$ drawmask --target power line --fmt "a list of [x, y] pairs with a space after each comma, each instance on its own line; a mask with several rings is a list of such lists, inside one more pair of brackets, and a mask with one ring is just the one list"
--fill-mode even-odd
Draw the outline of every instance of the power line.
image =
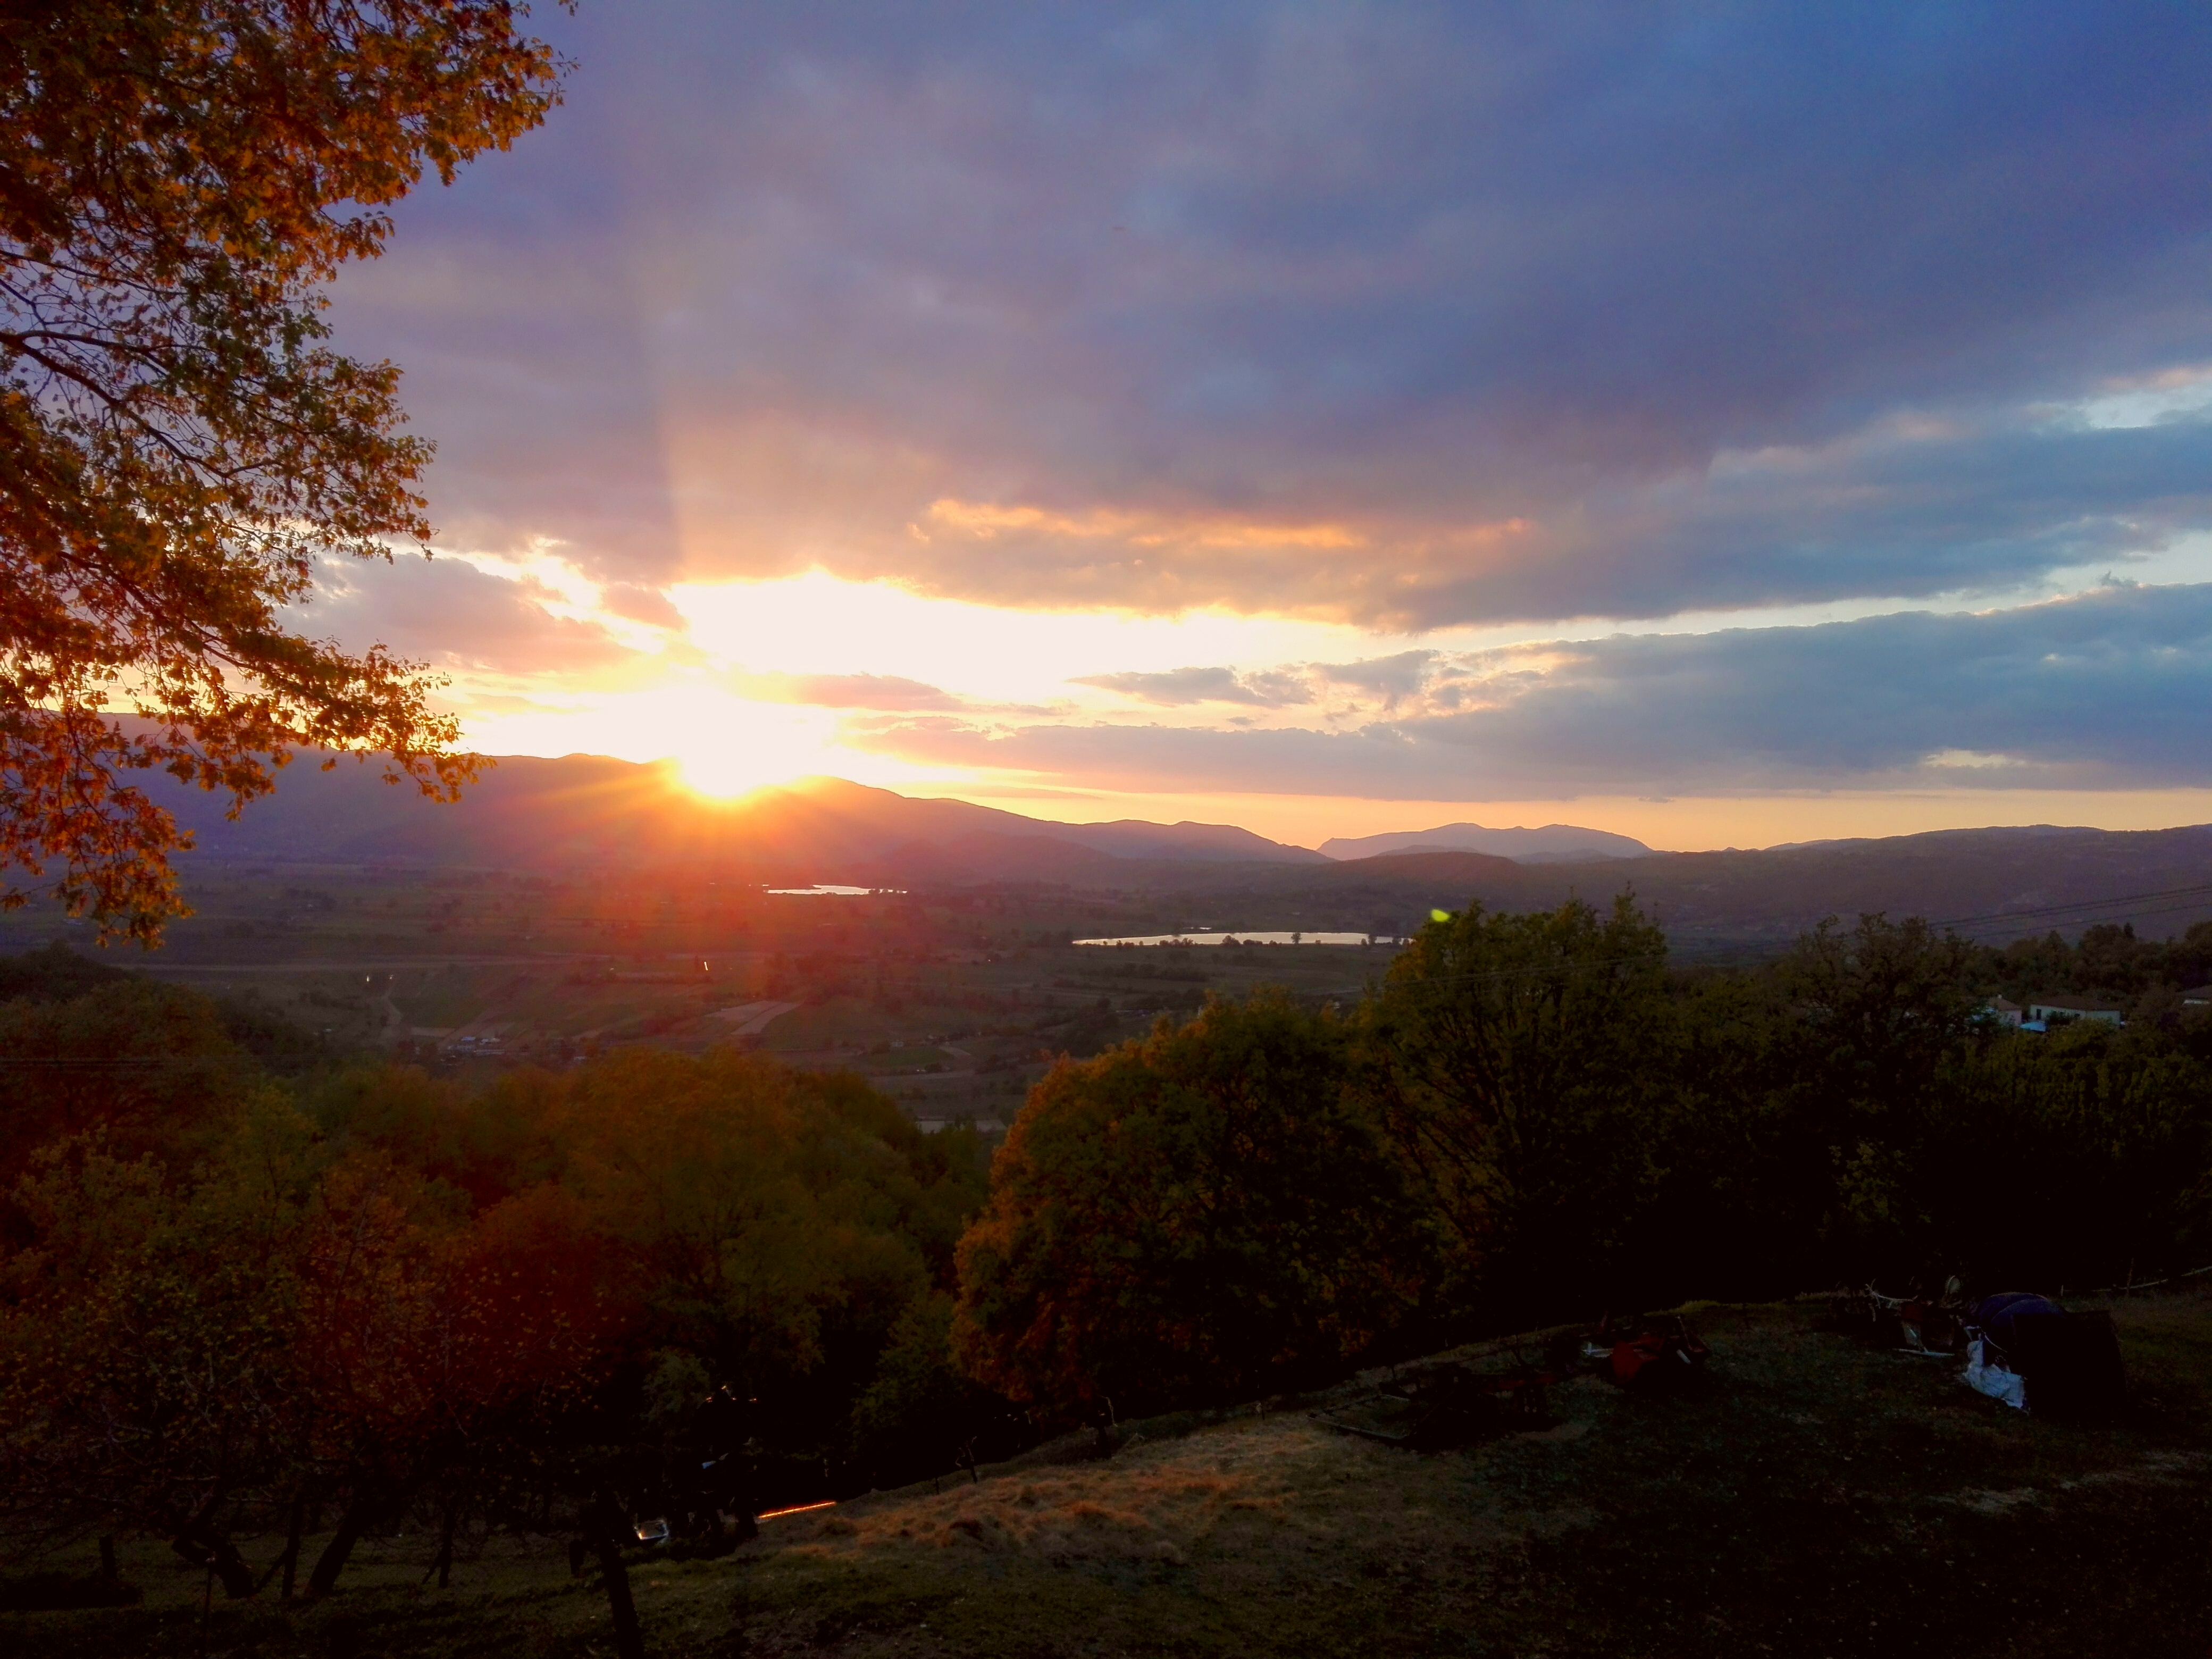
[[2158, 910], [2136, 914], [2160, 914], [2198, 908], [2212, 908], [2212, 884], [2202, 884], [2182, 888], [2038, 907], [2025, 909], [1948, 919], [1930, 922], [1930, 927], [1955, 927], [1978, 924], [2023, 921], [2071, 917], [2074, 913], [2146, 904], [2154, 901], [2191, 900], [2194, 902], [2164, 905]]
[[2030, 932], [2037, 928], [2063, 925], [2084, 925], [2094, 926], [2146, 919], [2169, 915], [2196, 914], [2212, 908], [2212, 900], [2200, 900], [2170, 905], [2148, 908], [2126, 908], [2102, 916], [2093, 913], [2065, 917], [2031, 920], [2026, 927], [2014, 930], [1991, 927], [1976, 930], [1984, 935], [1990, 932]]
[[252, 1056], [195, 1056], [188, 1055], [140, 1057], [29, 1056], [0, 1056], [0, 1066], [107, 1071], [163, 1068], [180, 1070], [258, 1065]]

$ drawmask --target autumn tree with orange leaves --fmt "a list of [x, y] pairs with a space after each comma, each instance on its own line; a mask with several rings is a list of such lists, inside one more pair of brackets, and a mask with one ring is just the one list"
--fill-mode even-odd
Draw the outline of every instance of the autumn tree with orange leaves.
[[[26, 1110], [0, 1098], [0, 1550], [46, 1548], [94, 1533], [161, 1537], [240, 1598], [276, 1584], [318, 1597], [336, 1589], [360, 1539], [428, 1516], [442, 1537], [431, 1571], [450, 1566], [457, 1538], [499, 1524], [571, 1534], [611, 1496], [634, 1519], [675, 1514], [695, 1540], [745, 1509], [757, 1455], [769, 1484], [874, 1483], [877, 1471], [939, 1468], [974, 1452], [979, 1402], [951, 1371], [946, 1334], [955, 1243], [982, 1189], [973, 1134], [927, 1135], [860, 1079], [795, 1073], [760, 1056], [622, 1051], [560, 1074], [520, 1069], [480, 1091], [392, 1066], [286, 1080], [223, 1038], [215, 1000], [44, 953], [0, 966], [0, 1068], [37, 1083]], [[744, 1401], [739, 1463], [709, 1484], [690, 1456], [709, 1395]], [[122, 1066], [72, 1066], [84, 1047], [138, 1030]]]
[[319, 560], [390, 557], [392, 543], [423, 544], [431, 532], [416, 486], [430, 448], [404, 432], [393, 365], [356, 362], [329, 348], [322, 289], [343, 264], [377, 254], [392, 228], [388, 208], [433, 169], [440, 178], [538, 124], [557, 96], [558, 60], [518, 27], [526, 6], [489, 0], [33, 0], [0, 10], [0, 907], [19, 907], [40, 884], [109, 933], [152, 941], [181, 907], [167, 856], [186, 842], [168, 811], [133, 777], [157, 769], [241, 805], [273, 787], [273, 775], [296, 749], [384, 754], [386, 778], [448, 799], [471, 775], [452, 720], [431, 710], [425, 671], [376, 645], [357, 653], [295, 633], [283, 613], [313, 591]]
[[[53, 1144], [15, 1194], [29, 1247], [0, 1254], [0, 1470], [11, 1510], [62, 1532], [87, 1526], [165, 1535], [240, 1598], [297, 1565], [302, 1514], [333, 1504], [337, 1524], [306, 1579], [310, 1595], [329, 1592], [363, 1533], [401, 1511], [419, 1492], [546, 1422], [599, 1382], [639, 1316], [635, 1286], [581, 1203], [559, 1186], [540, 1185], [469, 1214], [433, 1182], [372, 1148], [331, 1158], [304, 1118], [270, 1091], [240, 1113], [211, 1158], [185, 1172], [153, 1156], [118, 1158], [94, 1135]], [[289, 1514], [290, 1540], [276, 1563], [250, 1567], [231, 1537], [240, 1520], [281, 1524]]]

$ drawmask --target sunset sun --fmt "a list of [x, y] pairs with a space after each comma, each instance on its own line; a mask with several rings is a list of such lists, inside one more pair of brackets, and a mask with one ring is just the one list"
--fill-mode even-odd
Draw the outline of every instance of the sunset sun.
[[830, 756], [835, 745], [835, 718], [820, 710], [750, 703], [726, 703], [714, 710], [723, 718], [699, 718], [686, 732], [676, 755], [685, 784], [700, 795], [720, 799], [740, 796], [756, 789], [832, 769]]

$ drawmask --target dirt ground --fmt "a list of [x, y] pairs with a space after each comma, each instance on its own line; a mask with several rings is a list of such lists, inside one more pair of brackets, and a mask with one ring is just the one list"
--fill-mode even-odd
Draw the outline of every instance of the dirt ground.
[[[1644, 1401], [1583, 1379], [1552, 1392], [1553, 1427], [1448, 1453], [1417, 1455], [1336, 1433], [1299, 1409], [1134, 1426], [1109, 1459], [1012, 1467], [764, 1522], [762, 1542], [714, 1561], [638, 1560], [632, 1576], [655, 1655], [1046, 1656], [1487, 1655], [2198, 1655], [2212, 1650], [2212, 1297], [2137, 1297], [2116, 1306], [2133, 1396], [2126, 1420], [2104, 1428], [2067, 1427], [2013, 1413], [1966, 1390], [1942, 1362], [1868, 1351], [1820, 1329], [1814, 1304], [1694, 1310], [1713, 1352], [1714, 1387], [1690, 1397]], [[216, 1607], [203, 1629], [200, 1577], [148, 1546], [125, 1563], [146, 1602], [115, 1612], [0, 1615], [0, 1650], [82, 1659], [129, 1654], [579, 1656], [613, 1651], [598, 1585], [569, 1580], [557, 1540], [495, 1540], [441, 1593], [422, 1583], [432, 1539], [380, 1540], [328, 1603], [308, 1611]]]

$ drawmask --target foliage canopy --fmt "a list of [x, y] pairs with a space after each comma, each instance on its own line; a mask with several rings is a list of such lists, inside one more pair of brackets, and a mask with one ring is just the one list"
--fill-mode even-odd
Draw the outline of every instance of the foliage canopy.
[[1125, 1407], [1140, 1401], [1234, 1394], [1289, 1375], [1325, 1373], [1389, 1331], [1422, 1299], [1429, 1231], [1373, 1116], [1354, 1088], [1351, 1035], [1340, 1020], [1302, 1010], [1285, 996], [1261, 996], [1246, 1003], [1214, 1003], [1182, 1027], [1164, 1020], [1151, 1036], [1085, 1062], [1064, 1062], [1036, 1086], [993, 1166], [991, 1201], [962, 1242], [959, 1344], [972, 1376], [1017, 1400], [1062, 1402], [1106, 1395]]
[[284, 612], [313, 592], [320, 559], [389, 556], [392, 539], [424, 543], [430, 532], [416, 484], [430, 450], [403, 430], [392, 364], [355, 362], [329, 348], [320, 289], [345, 261], [375, 255], [392, 228], [387, 209], [431, 168], [448, 182], [459, 165], [538, 124], [556, 96], [559, 64], [546, 45], [518, 32], [520, 7], [501, 0], [28, 0], [0, 11], [0, 866], [12, 866], [0, 902], [12, 908], [56, 865], [55, 892], [110, 930], [150, 940], [180, 906], [167, 855], [184, 842], [171, 816], [131, 775], [157, 769], [241, 804], [265, 792], [295, 747], [385, 753], [387, 777], [447, 798], [471, 775], [422, 668], [375, 646], [358, 653], [296, 633]]

